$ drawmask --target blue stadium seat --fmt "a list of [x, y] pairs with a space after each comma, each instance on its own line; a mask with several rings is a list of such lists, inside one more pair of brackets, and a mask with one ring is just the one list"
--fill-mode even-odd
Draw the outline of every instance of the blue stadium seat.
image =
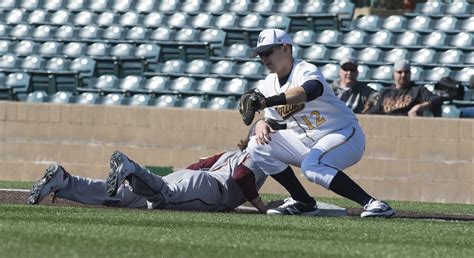
[[9, 26], [8, 26], [5, 24], [0, 23], [0, 37], [4, 37], [8, 36], [8, 32], [7, 31]]
[[323, 44], [314, 44], [309, 47], [302, 50], [302, 52], [301, 57], [306, 60], [313, 61], [320, 61], [327, 62], [329, 51]]
[[471, 65], [474, 65], [474, 51], [470, 51], [472, 52], [467, 53], [465, 56], [464, 62], [463, 63]]
[[169, 60], [162, 64], [161, 67], [159, 67], [160, 72], [164, 74], [183, 74], [186, 66], [186, 64], [183, 60], [179, 59], [171, 59], [173, 60]]
[[137, 13], [132, 11], [128, 11], [120, 16], [118, 20], [118, 24], [124, 27], [131, 27], [139, 25], [139, 21], [140, 15]]
[[[466, 19], [461, 23], [460, 29], [463, 31], [465, 31], [474, 32], [474, 17], [470, 17]], [[473, 11], [474, 9], [474, 4], [473, 6]]]
[[370, 74], [371, 68], [370, 70], [369, 66], [363, 64], [359, 64], [357, 68], [358, 70], [358, 80], [367, 80], [370, 78]]
[[75, 42], [72, 42], [65, 44], [62, 50], [62, 54], [68, 57], [72, 57], [73, 58], [82, 56], [86, 53], [87, 45], [84, 43]]
[[10, 53], [10, 48], [13, 44], [12, 45], [12, 41], [6, 40], [0, 40], [0, 55], [7, 54], [5, 53]]
[[125, 29], [122, 26], [118, 25], [110, 25], [112, 26], [108, 26], [107, 28], [103, 30], [102, 38], [108, 40], [119, 40], [124, 38]]
[[40, 25], [34, 29], [32, 33], [32, 37], [36, 39], [34, 40], [43, 40], [48, 39], [48, 40], [53, 38], [55, 28], [53, 26], [45, 25]]
[[451, 46], [460, 48], [465, 49], [470, 49], [470, 50], [474, 49], [473, 46], [474, 41], [473, 40], [473, 34], [468, 32], [464, 32], [464, 31], [453, 35], [450, 40], [449, 45]]
[[241, 0], [237, 1], [232, 1], [228, 7], [228, 11], [238, 13], [247, 13], [251, 11], [251, 5], [250, 1], [246, 0]]
[[0, 96], [2, 99], [15, 100], [24, 100], [30, 87], [31, 83], [31, 77], [28, 73], [24, 72], [16, 72], [8, 74], [4, 80], [4, 85], [0, 86], [1, 91], [0, 92]]
[[263, 76], [265, 69], [263, 65], [260, 61], [248, 61], [238, 65], [236, 72], [237, 75], [241, 75], [245, 78], [259, 78]]
[[356, 30], [352, 30], [349, 32], [344, 34], [342, 41], [342, 43], [346, 44], [347, 45], [365, 45], [367, 41], [367, 35], [364, 31]]
[[164, 27], [160, 27], [155, 29], [150, 33], [149, 40], [164, 41], [171, 41], [171, 37], [173, 34], [173, 29]]
[[181, 3], [180, 10], [181, 11], [187, 13], [199, 13], [201, 10], [201, 1], [199, 0], [185, 0], [185, 1]]
[[55, 32], [54, 37], [61, 40], [69, 40], [73, 38], [75, 38], [75, 30], [74, 26], [68, 25], [61, 25]]
[[158, 97], [155, 101], [155, 102], [154, 106], [159, 107], [175, 107], [179, 106], [181, 101], [179, 100], [177, 95], [172, 95], [166, 94], [168, 95], [162, 95]]
[[423, 78], [422, 78], [424, 71], [424, 69], [419, 66], [413, 65], [412, 64], [410, 69], [411, 75], [411, 80], [416, 82], [418, 81], [422, 81]]
[[185, 73], [189, 74], [204, 75], [209, 73], [210, 67], [210, 61], [209, 61], [205, 59], [197, 59], [187, 63], [185, 70]]
[[170, 27], [175, 27], [180, 28], [185, 27], [186, 24], [189, 17], [186, 13], [179, 12], [175, 12], [175, 13], [168, 17], [166, 24]]
[[265, 19], [263, 24], [264, 28], [278, 28], [287, 31], [289, 28], [291, 20], [289, 17], [283, 15], [277, 14], [273, 14]]
[[160, 58], [161, 47], [160, 46], [156, 44], [152, 44], [144, 43], [145, 44], [140, 44], [135, 50], [134, 56], [142, 58], [146, 59], [145, 60], [145, 65], [148, 71], [156, 71], [158, 63], [158, 62]]
[[54, 57], [46, 61], [46, 64], [44, 65], [44, 69], [50, 71], [65, 71], [69, 68], [70, 64], [70, 60], [65, 58], [59, 57]]
[[50, 96], [49, 101], [50, 103], [59, 104], [68, 104], [73, 102], [73, 97], [72, 93], [64, 91], [59, 91]]
[[72, 16], [70, 12], [67, 10], [59, 10], [52, 13], [49, 18], [49, 22], [54, 25], [65, 25], [70, 23], [70, 20]]
[[435, 57], [436, 51], [433, 49], [427, 48], [423, 48], [414, 52], [411, 56], [410, 61], [415, 64], [426, 65], [434, 64], [435, 62]]
[[49, 41], [42, 43], [38, 48], [37, 52], [39, 55], [48, 56], [53, 56], [59, 54], [57, 53], [61, 53], [63, 45], [60, 42], [56, 41]]
[[174, 40], [178, 42], [196, 42], [198, 37], [199, 32], [197, 29], [191, 28], [183, 28], [177, 30], [174, 37]]
[[293, 36], [293, 43], [299, 45], [307, 45], [307, 46], [311, 45], [315, 43], [316, 35], [313, 30], [300, 30], [302, 31], [297, 31]]
[[461, 50], [457, 49], [449, 49], [445, 51], [440, 53], [438, 58], [438, 62], [441, 64], [450, 65], [462, 65], [462, 58], [464, 54]]
[[108, 12], [103, 12], [99, 14], [97, 18], [95, 23], [99, 26], [104, 27], [113, 26], [111, 25], [117, 24], [116, 21], [115, 13], [114, 12], [106, 11]]
[[189, 22], [192, 27], [197, 28], [207, 28], [212, 26], [213, 18], [213, 16], [209, 13], [198, 13], [198, 14], [192, 17]]
[[100, 102], [100, 97], [98, 93], [88, 92], [84, 92], [82, 93], [76, 97], [75, 102], [75, 103], [80, 104], [88, 105], [99, 104]]
[[275, 5], [274, 1], [272, 0], [260, 0], [253, 3], [252, 12], [261, 13], [263, 14], [268, 13], [274, 13]]
[[226, 49], [224, 51], [224, 57], [230, 58], [233, 59], [245, 59], [249, 57], [251, 49], [249, 45], [240, 43], [235, 43], [231, 45]]
[[233, 100], [229, 98], [225, 97], [214, 97], [209, 100], [209, 101], [206, 108], [211, 109], [215, 109], [219, 110], [226, 109], [232, 109], [236, 108], [236, 102]]
[[87, 56], [82, 56], [72, 60], [69, 69], [76, 72], [80, 73], [82, 77], [91, 78], [95, 73], [95, 71], [96, 61], [91, 58]]
[[368, 47], [359, 51], [358, 56], [357, 58], [360, 63], [363, 63], [376, 64], [381, 62], [382, 54], [383, 54], [382, 50], [376, 47]]
[[406, 29], [407, 20], [406, 17], [398, 15], [392, 15], [388, 17], [383, 21], [381, 28], [384, 29], [396, 32], [398, 32], [402, 31]]
[[13, 69], [18, 68], [19, 66], [19, 59], [16, 55], [12, 54], [5, 54], [0, 57], [0, 68]]
[[424, 3], [418, 3], [416, 4], [415, 13], [419, 13], [431, 16], [442, 16], [444, 15], [445, 7], [446, 7], [444, 3], [440, 1], [436, 0], [432, 0]]
[[119, 80], [115, 75], [101, 75], [100, 77], [92, 79], [92, 89], [101, 92], [115, 92], [118, 90], [118, 86]]
[[45, 10], [41, 9], [39, 10], [35, 10], [28, 15], [27, 22], [30, 24], [42, 24], [47, 22], [46, 18], [48, 14], [49, 13]]
[[65, 2], [67, 1], [59, 0], [45, 0], [42, 6], [43, 9], [50, 11], [54, 11], [58, 10], [66, 8], [65, 7]]
[[13, 9], [16, 5], [16, 1], [14, 0], [5, 0], [0, 2], [0, 9], [4, 9], [9, 10]]
[[84, 40], [94, 40], [101, 37], [100, 36], [101, 28], [95, 25], [88, 25], [79, 29], [77, 35], [79, 39]]
[[47, 93], [44, 91], [33, 91], [35, 92], [28, 93], [28, 94], [25, 101], [27, 102], [34, 103], [42, 103], [47, 102], [49, 98]]
[[330, 56], [328, 57], [332, 60], [336, 60], [337, 62], [341, 60], [342, 60], [343, 57], [350, 56], [355, 56], [355, 50], [351, 47], [345, 46], [341, 46], [337, 48], [332, 50]]
[[105, 95], [102, 100], [101, 104], [106, 105], [121, 105], [125, 104], [126, 100], [125, 96], [119, 93], [112, 93]]
[[429, 70], [425, 70], [424, 80], [430, 82], [438, 82], [441, 78], [445, 77], [449, 77], [451, 73], [451, 69], [447, 67], [436, 67], [434, 68]]
[[221, 93], [223, 92], [220, 92], [221, 81], [223, 81], [219, 78], [206, 78], [197, 82], [196, 90], [199, 92], [211, 94]]
[[190, 108], [194, 109], [199, 108], [203, 108], [207, 106], [207, 103], [202, 96], [188, 96], [183, 99], [181, 104], [180, 107], [185, 108]]
[[19, 56], [26, 56], [31, 55], [35, 53], [37, 47], [37, 43], [33, 42], [35, 41], [27, 40], [23, 40], [19, 42], [13, 47], [13, 53]]
[[119, 57], [131, 57], [133, 54], [135, 50], [133, 45], [128, 43], [120, 43], [111, 47], [110, 51], [110, 55], [112, 56]]
[[298, 0], [283, 0], [283, 1], [278, 4], [277, 5], [276, 13], [289, 14], [295, 14], [300, 12], [300, 4]]
[[425, 35], [423, 38], [422, 46], [427, 46], [435, 48], [442, 48], [446, 47], [447, 40], [447, 36], [445, 32], [441, 31], [434, 31], [430, 33]]
[[227, 75], [233, 75], [234, 73], [235, 65], [232, 61], [224, 60], [220, 60], [212, 65], [210, 72], [210, 73], [215, 74], [220, 76]]
[[248, 13], [248, 14], [242, 17], [241, 18], [238, 24], [240, 24], [238, 26], [244, 29], [260, 29], [263, 25], [263, 20], [264, 20], [262, 16], [256, 13]]
[[70, 0], [67, 2], [66, 9], [67, 9], [71, 11], [79, 11], [83, 10], [87, 8], [86, 4], [86, 0]]
[[367, 83], [367, 87], [368, 86], [375, 90], [379, 92], [385, 88], [383, 84], [381, 83], [369, 82], [371, 83]]
[[430, 17], [426, 16], [419, 15], [419, 16], [414, 17], [409, 20], [407, 25], [407, 29], [410, 30], [424, 32], [431, 31], [432, 29], [432, 21]]
[[371, 31], [372, 32], [380, 30], [381, 24], [381, 20], [379, 16], [375, 15], [364, 15], [359, 17], [354, 20], [354, 26], [355, 28], [367, 31]]
[[151, 13], [157, 9], [156, 3], [158, 2], [154, 0], [137, 0], [135, 6], [135, 10], [141, 13]]
[[452, 32], [457, 30], [458, 23], [458, 19], [456, 17], [448, 16], [444, 16], [442, 17], [436, 21], [433, 27], [435, 30], [447, 32]]
[[400, 46], [409, 47], [414, 47], [419, 46], [420, 39], [421, 37], [419, 33], [415, 31], [405, 31], [397, 36], [396, 41], [396, 45]]
[[328, 13], [332, 14], [337, 15], [342, 22], [342, 26], [345, 26], [343, 21], [348, 21], [352, 20], [354, 14], [355, 8], [355, 4], [350, 1], [346, 0], [340, 0], [332, 2], [328, 6], [328, 10], [327, 8]]
[[171, 92], [168, 85], [169, 79], [168, 77], [164, 76], [154, 76], [152, 77], [147, 79], [147, 80], [144, 86], [144, 90], [147, 92], [152, 93], [162, 93]]
[[468, 84], [471, 77], [472, 76], [474, 75], [474, 67], [465, 67], [455, 72], [454, 73], [453, 79], [462, 83], [467, 84]]
[[6, 24], [10, 24], [14, 25], [19, 24], [23, 22], [26, 16], [25, 11], [24, 11], [20, 9], [13, 9], [6, 14], [5, 21]]
[[24, 58], [21, 63], [20, 68], [28, 70], [38, 70], [42, 69], [43, 65], [45, 62], [45, 61], [41, 56], [35, 55], [31, 55]]
[[372, 70], [371, 77], [372, 80], [383, 81], [392, 81], [393, 79], [393, 67], [390, 65], [382, 65]]
[[339, 77], [339, 67], [337, 64], [329, 63], [324, 65], [320, 68], [321, 72], [326, 80], [330, 82], [331, 81], [337, 80]]
[[328, 45], [339, 45], [341, 41], [342, 35], [340, 31], [336, 30], [323, 30], [316, 38], [316, 43]]
[[239, 96], [241, 95], [248, 90], [248, 88], [249, 84], [247, 80], [239, 78], [234, 78], [230, 80], [225, 82], [224, 83], [223, 88], [223, 92], [230, 95], [235, 95]]
[[211, 1], [201, 3], [204, 5], [203, 10], [205, 12], [214, 13], [218, 13], [225, 12], [227, 7], [227, 2], [229, 1], [223, 0], [209, 0]]
[[25, 38], [30, 37], [32, 29], [32, 27], [31, 25], [23, 24], [18, 24], [13, 27], [12, 27], [10, 31], [9, 36], [19, 38]]
[[387, 30], [381, 30], [369, 36], [369, 44], [377, 46], [385, 47], [388, 46], [392, 46], [394, 38], [394, 36], [392, 32]]
[[171, 81], [170, 88], [170, 90], [176, 91], [182, 93], [186, 93], [190, 92], [195, 91], [196, 81], [194, 78], [185, 76], [181, 76], [183, 77], [179, 77]]
[[217, 16], [214, 22], [214, 26], [216, 27], [223, 28], [231, 28], [236, 26], [237, 22], [237, 16], [230, 13], [224, 13]]
[[95, 12], [99, 13], [104, 12], [111, 8], [112, 7], [108, 4], [112, 4], [112, 1], [104, 0], [93, 0], [95, 1], [90, 1], [88, 8], [89, 9]]
[[110, 45], [106, 43], [102, 42], [96, 42], [88, 46], [86, 52], [87, 56], [95, 57], [100, 56], [98, 57], [103, 57], [108, 56], [108, 54], [110, 50]]
[[447, 5], [445, 11], [446, 14], [452, 15], [458, 17], [469, 17], [471, 13], [471, 7], [468, 1], [464, 0], [455, 0], [451, 2], [453, 3]]
[[149, 95], [145, 94], [134, 94], [129, 100], [127, 104], [130, 106], [149, 106], [151, 102], [151, 98]]
[[392, 64], [396, 62], [398, 60], [407, 59], [409, 52], [407, 49], [403, 48], [394, 48], [389, 51], [385, 52], [383, 59], [384, 62]]
[[132, 0], [115, 0], [112, 5], [111, 8], [113, 10], [117, 12], [126, 12], [130, 10], [134, 1]]
[[118, 87], [123, 92], [127, 93], [134, 92], [139, 92], [143, 90], [144, 88], [145, 79], [141, 76], [135, 75], [129, 75], [120, 80]]
[[161, 12], [169, 12], [173, 13], [177, 10], [178, 10], [179, 1], [177, 0], [170, 0], [166, 1], [161, 1], [161, 2], [158, 7], [158, 10]]
[[143, 19], [143, 25], [148, 28], [157, 28], [163, 25], [163, 23], [165, 15], [159, 12], [151, 12], [147, 14], [146, 14]]

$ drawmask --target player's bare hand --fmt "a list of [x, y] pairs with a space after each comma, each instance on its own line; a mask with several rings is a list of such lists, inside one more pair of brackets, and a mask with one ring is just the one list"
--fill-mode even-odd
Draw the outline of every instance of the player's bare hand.
[[262, 120], [261, 120], [257, 122], [255, 129], [256, 140], [258, 144], [263, 145], [268, 144], [271, 140], [270, 134], [275, 132], [270, 126], [269, 124]]
[[414, 117], [418, 116], [418, 115], [420, 111], [420, 105], [416, 105], [414, 106], [412, 107], [414, 108], [410, 108], [412, 109], [408, 112], [408, 116], [410, 117]]

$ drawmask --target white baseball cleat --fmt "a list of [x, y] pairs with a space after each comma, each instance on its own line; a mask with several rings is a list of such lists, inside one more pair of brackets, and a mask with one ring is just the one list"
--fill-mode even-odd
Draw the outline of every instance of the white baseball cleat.
[[361, 213], [361, 217], [363, 218], [368, 217], [391, 217], [395, 215], [395, 210], [390, 207], [386, 202], [374, 199], [371, 199], [364, 207], [365, 211]]
[[53, 194], [66, 185], [68, 181], [69, 173], [65, 171], [62, 167], [55, 163], [51, 165], [47, 168], [43, 177], [36, 182], [32, 187], [29, 193], [27, 200], [27, 204], [34, 205], [39, 203], [47, 196], [51, 193]]
[[314, 216], [319, 214], [319, 210], [318, 210], [316, 202], [310, 204], [306, 204], [302, 202], [298, 201], [295, 200], [290, 197], [285, 199], [283, 204], [279, 206], [276, 208], [267, 210], [267, 215], [301, 215]]
[[116, 195], [119, 187], [126, 179], [129, 175], [133, 173], [135, 169], [134, 164], [132, 164], [126, 155], [116, 150], [112, 155], [110, 161], [110, 172], [108, 177], [106, 180], [106, 194], [112, 197]]

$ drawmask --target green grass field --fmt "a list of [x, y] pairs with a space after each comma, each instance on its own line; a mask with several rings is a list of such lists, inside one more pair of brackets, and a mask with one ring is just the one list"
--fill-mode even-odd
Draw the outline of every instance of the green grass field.
[[[0, 204], [0, 257], [331, 257], [349, 256], [366, 257], [474, 257], [474, 222], [452, 222], [429, 220], [399, 219], [362, 219], [355, 217], [334, 218], [324, 217], [301, 217], [295, 216], [277, 217], [253, 214], [189, 212], [137, 210], [106, 208], [94, 208]], [[456, 214], [474, 214], [474, 205], [462, 205], [404, 202], [390, 202], [397, 209]], [[337, 199], [319, 198], [322, 200], [348, 207], [358, 207], [348, 201]], [[29, 187], [30, 183], [0, 182], [0, 189], [8, 186], [19, 188]], [[281, 196], [265, 195], [265, 199], [275, 199]]]

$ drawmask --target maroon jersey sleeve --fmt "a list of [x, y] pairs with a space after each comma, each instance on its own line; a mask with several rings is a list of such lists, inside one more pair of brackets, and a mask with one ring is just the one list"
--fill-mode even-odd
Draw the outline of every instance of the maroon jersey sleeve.
[[251, 201], [258, 197], [258, 193], [255, 181], [255, 176], [253, 172], [248, 168], [244, 165], [241, 164], [236, 167], [232, 177], [238, 186], [241, 192], [248, 201]]
[[224, 153], [220, 153], [209, 157], [207, 158], [200, 159], [199, 161], [188, 166], [187, 169], [193, 170], [208, 169], [212, 167], [212, 165], [216, 163], [217, 161]]

